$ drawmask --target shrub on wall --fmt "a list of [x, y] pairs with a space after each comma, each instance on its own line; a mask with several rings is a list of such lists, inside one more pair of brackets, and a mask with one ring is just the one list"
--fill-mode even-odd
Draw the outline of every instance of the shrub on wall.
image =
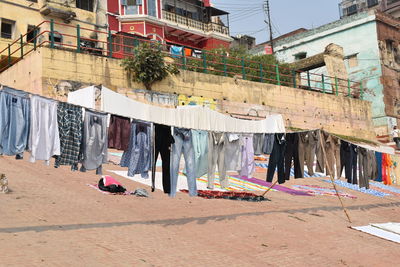
[[134, 82], [139, 82], [143, 84], [147, 90], [151, 90], [153, 83], [157, 82], [162, 80], [170, 74], [176, 74], [180, 71], [173, 65], [165, 63], [164, 57], [161, 50], [161, 46], [157, 43], [142, 43], [138, 46], [134, 48], [134, 56], [123, 59], [122, 66]]

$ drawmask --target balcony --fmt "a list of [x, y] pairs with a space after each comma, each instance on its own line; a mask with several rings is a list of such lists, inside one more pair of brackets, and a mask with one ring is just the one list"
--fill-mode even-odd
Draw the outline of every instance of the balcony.
[[206, 23], [196, 20], [171, 12], [164, 10], [163, 11], [163, 19], [177, 24], [180, 26], [185, 27], [192, 29], [199, 30], [205, 32], [211, 32], [229, 36], [229, 27], [226, 26], [222, 24], [210, 22], [211, 23]]

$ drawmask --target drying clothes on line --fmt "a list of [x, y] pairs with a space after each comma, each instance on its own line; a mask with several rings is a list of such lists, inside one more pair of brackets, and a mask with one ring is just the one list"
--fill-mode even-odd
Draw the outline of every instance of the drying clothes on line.
[[237, 171], [241, 170], [242, 162], [242, 147], [240, 137], [238, 134], [232, 134], [229, 133], [225, 134], [225, 157], [224, 155], [225, 163], [225, 167], [227, 171]]
[[255, 169], [254, 154], [253, 135], [251, 134], [244, 134], [239, 138], [241, 138], [242, 150], [242, 165], [240, 173], [241, 178], [242, 177], [251, 177]]
[[184, 53], [186, 57], [191, 57], [192, 56], [192, 52], [193, 50], [189, 48], [184, 48]]
[[82, 141], [82, 131], [83, 127], [82, 108], [71, 104], [61, 102], [58, 103], [57, 114], [58, 126], [60, 137], [60, 156], [56, 156], [55, 165], [56, 168], [62, 165], [70, 165], [73, 171], [78, 169], [80, 149]]
[[[155, 134], [155, 155], [153, 163], [153, 173], [152, 177], [155, 177], [155, 167], [159, 153], [161, 155], [162, 165], [162, 176], [163, 192], [169, 195], [170, 191], [170, 168], [171, 146], [174, 142], [171, 132], [171, 127], [158, 124], [154, 124]], [[154, 180], [153, 182], [153, 189], [154, 187]]]
[[140, 173], [142, 178], [148, 178], [148, 173], [151, 169], [152, 157], [152, 126], [150, 123], [140, 122], [132, 122], [131, 127], [131, 134], [128, 149], [124, 152], [122, 156], [120, 165], [123, 167], [128, 167], [128, 176], [133, 176]]
[[264, 137], [264, 141], [262, 151], [264, 154], [268, 154], [268, 155], [272, 153], [275, 138], [275, 134], [265, 134]]
[[285, 157], [286, 143], [285, 134], [279, 134], [279, 133], [274, 135], [274, 143], [273, 147], [272, 152], [269, 159], [267, 174], [267, 178], [266, 181], [268, 182], [272, 182], [276, 168], [278, 169], [278, 181], [280, 184], [285, 183], [285, 170], [284, 163]]
[[340, 149], [341, 167], [341, 171], [342, 173], [344, 167], [345, 172], [345, 176], [347, 180], [348, 183], [357, 184], [357, 146], [349, 143], [343, 140], [342, 139]]
[[[317, 165], [316, 172], [325, 172], [333, 177], [339, 179], [341, 175], [341, 166], [342, 164], [341, 159], [340, 140], [336, 137], [324, 131], [321, 131], [320, 134], [321, 139], [324, 146], [325, 152], [325, 156], [324, 156], [320, 141], [318, 141], [317, 148]], [[326, 155], [326, 160], [325, 158]]]
[[207, 188], [214, 189], [214, 183], [216, 166], [218, 166], [219, 177], [221, 188], [225, 188], [229, 187], [229, 180], [226, 176], [225, 155], [225, 133], [219, 133], [209, 132], [208, 135], [208, 184]]
[[304, 173], [301, 172], [301, 170], [299, 158], [299, 150], [298, 152], [299, 144], [299, 134], [297, 133], [290, 133], [286, 134], [286, 140], [285, 161], [285, 168], [284, 166], [285, 174], [285, 180], [289, 180], [290, 176], [290, 170], [293, 162], [295, 177], [296, 178], [303, 178]]
[[47, 165], [49, 165], [50, 158], [55, 155], [60, 155], [60, 138], [57, 117], [57, 111], [58, 101], [47, 99], [39, 96], [31, 96], [31, 121], [29, 141], [29, 148], [31, 152], [30, 162], [34, 162], [37, 160], [44, 160]]
[[208, 132], [204, 131], [194, 130], [192, 130], [192, 136], [193, 144], [195, 155], [195, 177], [197, 178], [202, 176], [208, 173]]
[[174, 142], [172, 146], [171, 157], [171, 188], [170, 197], [176, 197], [178, 175], [181, 156], [183, 152], [185, 162], [186, 174], [189, 192], [189, 196], [197, 196], [197, 189], [195, 173], [195, 157], [193, 145], [192, 140], [192, 132], [188, 129], [178, 128], [174, 128], [173, 134]]
[[372, 151], [359, 147], [358, 149], [359, 171], [359, 186], [362, 187], [369, 189], [369, 180], [370, 180], [374, 179], [377, 175], [377, 169], [375, 153]]
[[383, 154], [382, 157], [382, 180], [385, 185], [391, 185], [392, 183], [391, 181], [390, 168], [392, 165], [392, 163], [391, 158], [389, 154]]
[[377, 176], [375, 180], [375, 181], [382, 182], [382, 161], [383, 153], [379, 152], [375, 152], [376, 161], [377, 167]]
[[253, 141], [254, 151], [254, 155], [259, 155], [263, 154], [263, 150], [264, 140], [265, 134], [259, 133], [253, 135]]
[[239, 119], [234, 118], [202, 106], [188, 106], [176, 108], [166, 108], [147, 104], [137, 101], [131, 99], [106, 88], [102, 87], [101, 94], [101, 102], [103, 111], [118, 115], [150, 122], [181, 128], [203, 130], [217, 132], [240, 133], [265, 133], [286, 132], [282, 115], [271, 115], [262, 120], [254, 121]]
[[96, 87], [94, 86], [88, 86], [90, 87], [83, 88], [79, 90], [68, 93], [68, 97], [67, 102], [71, 104], [82, 106], [87, 108], [94, 109], [95, 107], [95, 103]]
[[172, 56], [172, 57], [179, 58], [181, 56], [182, 56], [183, 47], [171, 45], [170, 48], [170, 52]]
[[196, 58], [202, 58], [202, 51], [200, 50], [195, 49], [193, 52], [193, 55], [192, 56]]
[[104, 113], [96, 112], [89, 110], [85, 110], [85, 115], [84, 121], [82, 146], [81, 155], [81, 171], [92, 170], [96, 169], [96, 174], [102, 174], [102, 164], [107, 162], [107, 139], [107, 119], [108, 115]]
[[310, 132], [305, 132], [299, 133], [299, 158], [301, 171], [304, 175], [304, 162], [307, 166], [307, 170], [309, 175], [312, 176], [314, 175], [314, 163], [317, 143], [319, 139], [318, 140], [318, 135], [319, 135], [318, 131], [308, 131]]
[[129, 143], [130, 133], [131, 129], [130, 120], [129, 118], [121, 117], [122, 116], [111, 115], [109, 128], [108, 131], [108, 148], [113, 148], [124, 151], [127, 150]]
[[17, 155], [17, 158], [22, 158], [23, 152], [27, 149], [30, 126], [30, 101], [28, 93], [6, 87], [4, 87], [0, 92], [0, 155], [4, 154], [10, 156]]

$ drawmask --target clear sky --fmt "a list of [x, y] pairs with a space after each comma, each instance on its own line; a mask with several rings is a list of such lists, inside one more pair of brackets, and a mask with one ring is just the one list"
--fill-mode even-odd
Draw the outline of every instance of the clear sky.
[[[274, 37], [281, 35], [299, 28], [305, 28], [310, 29], [339, 19], [339, 11], [338, 4], [341, 0], [270, 0], [270, 5]], [[264, 21], [266, 17], [263, 8], [264, 0], [211, 0], [212, 4], [217, 8], [230, 12], [230, 25], [231, 35], [246, 34], [256, 37], [256, 42], [259, 43], [269, 40], [269, 34], [267, 31], [267, 26]]]

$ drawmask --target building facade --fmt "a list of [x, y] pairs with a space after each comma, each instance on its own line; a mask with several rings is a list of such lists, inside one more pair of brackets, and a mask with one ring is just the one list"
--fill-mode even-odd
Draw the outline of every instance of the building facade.
[[400, 18], [400, 0], [343, 0], [339, 5], [339, 10], [341, 18], [346, 16], [350, 16], [355, 14], [369, 10], [377, 10], [388, 14], [396, 18]]
[[[400, 57], [399, 53], [400, 49], [399, 43], [400, 39], [400, 21], [379, 11], [369, 11], [342, 18], [342, 19], [302, 33], [275, 42], [276, 55], [278, 59], [285, 62], [292, 63], [305, 58], [312, 57], [324, 51], [326, 47], [333, 43], [343, 47], [345, 63], [349, 79], [359, 81], [363, 89], [363, 99], [367, 100], [372, 102], [372, 114], [376, 135], [387, 135], [393, 125], [397, 125], [400, 121]], [[327, 70], [324, 65], [312, 71], [327, 75]]]
[[[76, 33], [76, 26], [79, 24], [81, 28], [81, 37], [89, 39], [106, 39], [106, 35], [102, 36], [98, 35], [93, 31], [107, 31], [107, 4], [106, 0], [74, 0], [70, 1], [60, 0], [15, 0], [11, 1], [0, 1], [0, 22], [1, 26], [0, 43], [0, 51], [2, 51], [0, 60], [0, 70], [7, 60], [1, 60], [8, 56], [7, 46], [12, 43], [11, 51], [15, 50], [16, 45], [14, 41], [22, 36], [23, 44], [36, 42], [41, 43], [49, 41], [50, 20], [54, 20], [54, 41], [59, 46], [69, 47], [77, 44]], [[12, 57], [18, 57], [18, 53], [14, 53]], [[35, 39], [35, 34], [40, 35]], [[101, 47], [101, 42], [97, 44]], [[35, 28], [38, 24], [40, 26]]]
[[113, 33], [118, 33], [131, 35], [159, 41], [165, 44], [172, 44], [197, 49], [210, 49], [217, 48], [222, 46], [228, 48], [232, 39], [229, 34], [229, 22], [228, 13], [211, 6], [210, 0], [108, 0], [108, 21], [110, 29]]

